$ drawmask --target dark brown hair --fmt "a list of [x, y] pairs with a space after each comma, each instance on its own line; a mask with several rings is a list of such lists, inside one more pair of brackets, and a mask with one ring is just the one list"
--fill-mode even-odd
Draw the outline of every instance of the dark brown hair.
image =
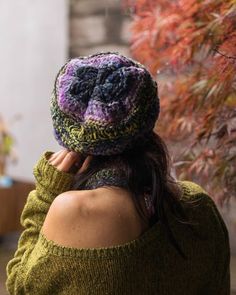
[[168, 221], [166, 212], [166, 208], [170, 209], [170, 210], [177, 221], [185, 224], [191, 228], [191, 225], [180, 202], [181, 190], [177, 184], [177, 183], [170, 174], [170, 160], [166, 144], [164, 142], [158, 134], [152, 132], [136, 141], [132, 148], [126, 150], [121, 154], [109, 156], [93, 156], [92, 160], [87, 170], [79, 174], [76, 183], [75, 188], [78, 188], [90, 178], [93, 174], [106, 167], [120, 169], [125, 175], [128, 185], [128, 190], [131, 192], [134, 203], [141, 217], [147, 221], [147, 216], [144, 211], [140, 201], [144, 194], [148, 191], [152, 198], [155, 209], [155, 215], [148, 221], [151, 226], [158, 221], [164, 226], [170, 241], [182, 257], [186, 259], [186, 257], [176, 240], [173, 234]]

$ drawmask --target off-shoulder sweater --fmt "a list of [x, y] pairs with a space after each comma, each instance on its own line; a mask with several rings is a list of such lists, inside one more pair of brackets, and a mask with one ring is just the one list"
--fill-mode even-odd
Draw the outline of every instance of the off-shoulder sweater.
[[[45, 153], [34, 168], [34, 174], [36, 181], [36, 189], [30, 193], [21, 216], [21, 222], [24, 228], [19, 240], [18, 247], [13, 259], [7, 264], [7, 289], [10, 294], [21, 295], [25, 294], [36, 295], [87, 295], [91, 294], [98, 295], [112, 294], [117, 295], [230, 295], [230, 284], [229, 265], [230, 255], [228, 233], [219, 211], [210, 197], [199, 185], [189, 181], [177, 181], [182, 191], [181, 202], [188, 216], [192, 220], [196, 234], [185, 225], [175, 220], [169, 212], [168, 218], [173, 234], [188, 259], [183, 258], [171, 244], [161, 223], [157, 222], [145, 232], [134, 240], [121, 245], [103, 248], [79, 248], [65, 247], [47, 239], [42, 233], [41, 229], [50, 206], [56, 196], [71, 189], [73, 178], [72, 174], [61, 172], [47, 162], [49, 153]], [[197, 200], [197, 204], [193, 206], [187, 206], [188, 202]]]

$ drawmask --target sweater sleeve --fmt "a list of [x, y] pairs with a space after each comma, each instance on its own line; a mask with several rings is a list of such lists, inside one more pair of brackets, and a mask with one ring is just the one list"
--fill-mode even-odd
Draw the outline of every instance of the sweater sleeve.
[[212, 199], [203, 188], [195, 183], [188, 181], [183, 181], [188, 192], [185, 197], [194, 196], [194, 198], [202, 201], [200, 207], [201, 211], [197, 210], [199, 215], [204, 215], [205, 227], [206, 229], [210, 230], [210, 234], [212, 238], [212, 242], [211, 253], [213, 258], [212, 265], [212, 269], [209, 275], [209, 282], [207, 287], [206, 285], [207, 293], [209, 295], [230, 295], [230, 253], [229, 236], [227, 228], [223, 219], [215, 203]]
[[21, 215], [21, 223], [24, 229], [20, 237], [17, 250], [12, 260], [10, 260], [7, 266], [7, 280], [6, 284], [9, 294], [25, 294], [24, 289], [24, 284], [23, 279], [26, 273], [26, 268], [27, 262], [36, 243], [37, 243], [40, 231], [45, 219], [50, 206], [56, 196], [70, 189], [73, 181], [73, 175], [68, 173], [62, 172], [58, 170], [53, 166], [49, 164], [47, 160], [52, 153], [53, 152], [46, 152], [41, 158], [35, 167], [33, 172], [35, 179], [36, 189], [29, 193], [26, 204]]
[[215, 230], [216, 234], [215, 243], [215, 257], [214, 272], [213, 270], [214, 276], [212, 279], [213, 285], [212, 284], [213, 292], [209, 294], [230, 295], [230, 251], [229, 238], [228, 231], [222, 217], [215, 204], [213, 204], [212, 207], [213, 212], [215, 221]]

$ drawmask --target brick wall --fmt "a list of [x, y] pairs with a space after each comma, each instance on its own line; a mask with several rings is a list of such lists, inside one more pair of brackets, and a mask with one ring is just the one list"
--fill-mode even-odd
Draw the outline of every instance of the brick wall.
[[91, 54], [102, 51], [116, 51], [125, 55], [129, 55], [129, 38], [130, 34], [129, 31], [130, 21], [129, 17], [122, 8], [119, 0], [70, 0], [70, 41], [69, 56], [72, 57]]

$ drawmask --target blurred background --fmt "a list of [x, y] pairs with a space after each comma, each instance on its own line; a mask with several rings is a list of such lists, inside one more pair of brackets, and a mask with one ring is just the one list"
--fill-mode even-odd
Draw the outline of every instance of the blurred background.
[[53, 137], [49, 108], [50, 99], [56, 74], [61, 66], [70, 58], [82, 55], [87, 55], [102, 51], [115, 51], [134, 58], [145, 64], [158, 80], [162, 113], [155, 130], [166, 140], [171, 153], [173, 165], [172, 173], [176, 178], [192, 180], [202, 185], [214, 199], [225, 220], [230, 234], [232, 294], [236, 294], [236, 163], [236, 33], [236, 1], [158, 0], [98, 0], [23, 0], [19, 1], [7, 0], [0, 0], [0, 200], [0, 295], [5, 295], [5, 267], [15, 250], [21, 229], [19, 219], [29, 191], [34, 187], [32, 169], [42, 153], [47, 150], [57, 151], [59, 147]]

